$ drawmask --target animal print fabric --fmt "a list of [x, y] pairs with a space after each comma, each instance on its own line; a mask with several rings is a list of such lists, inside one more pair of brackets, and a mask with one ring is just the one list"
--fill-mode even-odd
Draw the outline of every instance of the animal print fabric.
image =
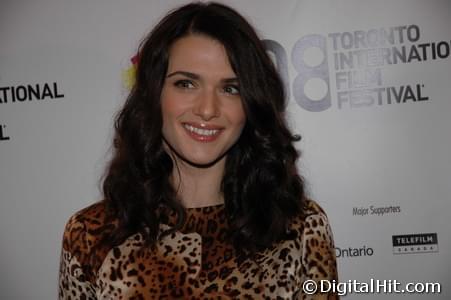
[[[181, 230], [161, 240], [153, 250], [144, 247], [143, 236], [138, 233], [131, 236], [120, 245], [108, 250], [99, 243], [102, 231], [115, 224], [104, 224], [105, 202], [99, 202], [73, 215], [67, 223], [64, 234], [59, 277], [59, 299], [309, 299], [339, 299], [336, 294], [307, 295], [302, 292], [302, 283], [307, 280], [337, 280], [336, 261], [332, 234], [325, 212], [314, 202], [309, 199], [306, 219], [294, 219], [290, 227], [298, 234], [295, 239], [281, 242], [261, 252], [253, 259], [241, 258], [237, 256], [234, 249], [226, 240], [226, 218], [223, 205], [187, 209], [187, 220]], [[175, 219], [170, 217], [167, 223], [160, 226], [162, 230], [169, 228]]]

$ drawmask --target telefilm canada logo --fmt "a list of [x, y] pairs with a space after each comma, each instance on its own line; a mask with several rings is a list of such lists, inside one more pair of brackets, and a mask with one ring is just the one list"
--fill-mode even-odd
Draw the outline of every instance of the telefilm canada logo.
[[8, 127], [4, 124], [0, 124], [0, 141], [5, 141], [10, 140], [10, 138], [7, 134], [6, 131], [6, 127]]
[[[422, 36], [421, 28], [417, 25], [412, 24], [385, 28], [359, 29], [347, 32], [335, 32], [324, 35], [316, 34], [311, 34], [301, 37], [295, 44], [291, 53], [291, 62], [297, 73], [292, 83], [293, 97], [299, 106], [308, 111], [315, 112], [321, 112], [333, 107], [339, 110], [414, 103], [430, 101], [425, 84], [420, 77], [417, 82], [407, 83], [400, 85], [385, 81], [390, 76], [395, 68], [401, 68], [402, 64], [422, 63], [427, 61], [442, 60], [450, 57], [451, 49], [451, 40], [431, 41]], [[267, 51], [271, 54], [284, 81], [288, 95], [291, 90], [288, 68], [288, 58], [287, 51], [277, 42], [273, 40], [264, 40]]]
[[396, 235], [392, 235], [393, 250], [393, 254], [398, 254], [421, 253], [430, 253], [439, 251], [438, 246], [438, 240], [437, 233], [416, 233], [418, 234]]

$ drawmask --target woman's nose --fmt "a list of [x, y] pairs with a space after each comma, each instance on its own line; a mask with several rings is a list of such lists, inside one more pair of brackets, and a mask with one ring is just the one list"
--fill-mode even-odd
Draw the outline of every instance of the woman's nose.
[[219, 116], [220, 113], [219, 108], [219, 99], [217, 94], [215, 90], [206, 90], [200, 94], [196, 100], [195, 105], [193, 109], [194, 114], [198, 116], [204, 120], [204, 121], [208, 121], [214, 118]]

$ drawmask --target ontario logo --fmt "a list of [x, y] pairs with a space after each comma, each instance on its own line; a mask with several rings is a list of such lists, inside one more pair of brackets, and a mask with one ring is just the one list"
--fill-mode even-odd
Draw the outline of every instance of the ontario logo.
[[354, 258], [357, 257], [373, 256], [374, 252], [373, 248], [366, 245], [362, 245], [364, 246], [357, 248], [351, 247], [345, 248], [335, 247], [335, 253], [337, 258], [348, 257]]
[[122, 71], [122, 81], [124, 86], [129, 90], [131, 90], [135, 84], [136, 80], [136, 74], [138, 59], [138, 54], [137, 54], [130, 59], [131, 65], [126, 70]]
[[438, 240], [437, 233], [421, 233], [419, 234], [397, 235], [392, 236], [393, 250], [393, 254], [423, 253], [438, 252]]

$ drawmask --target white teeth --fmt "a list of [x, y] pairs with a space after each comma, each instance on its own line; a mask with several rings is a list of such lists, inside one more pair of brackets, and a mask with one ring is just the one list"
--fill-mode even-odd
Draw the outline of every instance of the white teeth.
[[203, 129], [197, 128], [187, 124], [184, 124], [184, 126], [186, 129], [199, 135], [210, 136], [217, 134], [220, 131], [216, 129], [215, 130], [209, 129]]

